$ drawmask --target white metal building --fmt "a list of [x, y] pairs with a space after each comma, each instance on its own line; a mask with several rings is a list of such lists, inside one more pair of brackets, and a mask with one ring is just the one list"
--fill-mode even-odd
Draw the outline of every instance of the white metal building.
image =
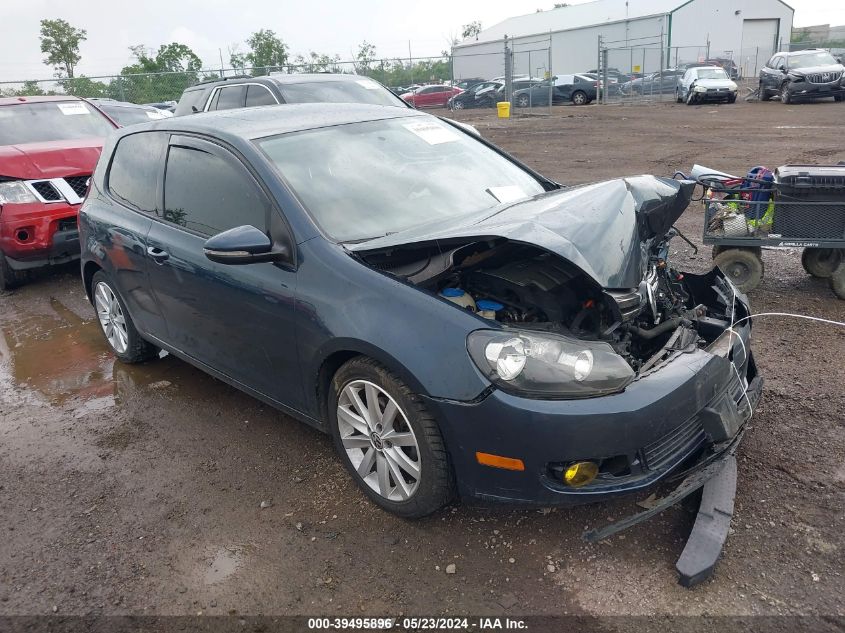
[[588, 71], [598, 66], [599, 35], [609, 50], [608, 65], [624, 72], [652, 72], [681, 63], [716, 57], [730, 57], [742, 70], [744, 75], [754, 75], [770, 56], [790, 41], [794, 9], [780, 0], [598, 0], [591, 2], [532, 13], [511, 18], [484, 30], [477, 37], [466, 40], [453, 48], [455, 79], [475, 77], [487, 78], [504, 74], [504, 37], [507, 36], [514, 54], [514, 73], [539, 76], [550, 69], [556, 74]]

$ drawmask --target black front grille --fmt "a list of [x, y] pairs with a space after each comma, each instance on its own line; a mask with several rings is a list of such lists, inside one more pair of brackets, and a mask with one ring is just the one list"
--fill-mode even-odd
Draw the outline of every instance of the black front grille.
[[816, 84], [825, 84], [839, 81], [842, 73], [840, 72], [829, 72], [827, 73], [814, 73], [806, 76], [808, 82]]
[[688, 455], [703, 444], [706, 439], [703, 426], [696, 416], [689, 420], [661, 438], [643, 449], [643, 454], [648, 470], [656, 471], [675, 465], [682, 456]]
[[45, 201], [59, 201], [63, 199], [61, 195], [49, 181], [41, 181], [32, 183], [33, 188]]
[[80, 176], [70, 177], [63, 178], [80, 198], [84, 197], [87, 191], [90, 175], [84, 175]]

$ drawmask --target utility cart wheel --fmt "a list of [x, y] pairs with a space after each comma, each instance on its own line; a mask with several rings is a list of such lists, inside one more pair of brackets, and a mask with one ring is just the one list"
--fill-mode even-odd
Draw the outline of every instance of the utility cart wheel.
[[760, 255], [750, 250], [735, 248], [727, 248], [714, 258], [714, 263], [731, 281], [741, 292], [749, 292], [758, 286], [763, 277], [764, 271], [764, 266]]
[[843, 259], [843, 251], [840, 249], [826, 248], [805, 248], [802, 254], [802, 265], [806, 272], [815, 277], [820, 278], [829, 278]]
[[845, 260], [843, 260], [833, 272], [830, 277], [829, 282], [834, 294], [840, 299], [845, 300]]
[[717, 244], [713, 246], [712, 253], [712, 257], [715, 261], [716, 257], [723, 252], [730, 249], [743, 250], [752, 253], [758, 258], [762, 259], [762, 248], [758, 246], [751, 247], [747, 246], [746, 247], [726, 246]]

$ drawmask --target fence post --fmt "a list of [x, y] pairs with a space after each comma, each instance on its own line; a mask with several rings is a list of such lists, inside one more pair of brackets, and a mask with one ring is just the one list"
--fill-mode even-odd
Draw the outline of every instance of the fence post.
[[508, 42], [508, 36], [504, 34], [504, 49], [505, 75], [505, 98], [508, 102], [512, 102], [512, 59], [509, 53]]

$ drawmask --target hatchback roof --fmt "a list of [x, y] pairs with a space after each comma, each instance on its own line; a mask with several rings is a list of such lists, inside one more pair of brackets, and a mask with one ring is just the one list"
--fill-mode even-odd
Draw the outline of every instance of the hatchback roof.
[[280, 84], [324, 82], [337, 81], [357, 81], [366, 80], [371, 78], [361, 75], [334, 73], [270, 73], [272, 74], [257, 76], [241, 75], [234, 77], [226, 77], [204, 81], [189, 87], [185, 90], [206, 89], [218, 83], [229, 85], [243, 83], [259, 83], [274, 82]]
[[133, 131], [140, 131], [144, 128], [174, 131], [183, 131], [214, 135], [253, 139], [304, 130], [362, 122], [405, 117], [425, 117], [430, 115], [411, 109], [365, 104], [334, 103], [308, 103], [279, 106], [275, 105], [233, 109], [201, 113], [187, 117], [175, 117], [133, 126]]

